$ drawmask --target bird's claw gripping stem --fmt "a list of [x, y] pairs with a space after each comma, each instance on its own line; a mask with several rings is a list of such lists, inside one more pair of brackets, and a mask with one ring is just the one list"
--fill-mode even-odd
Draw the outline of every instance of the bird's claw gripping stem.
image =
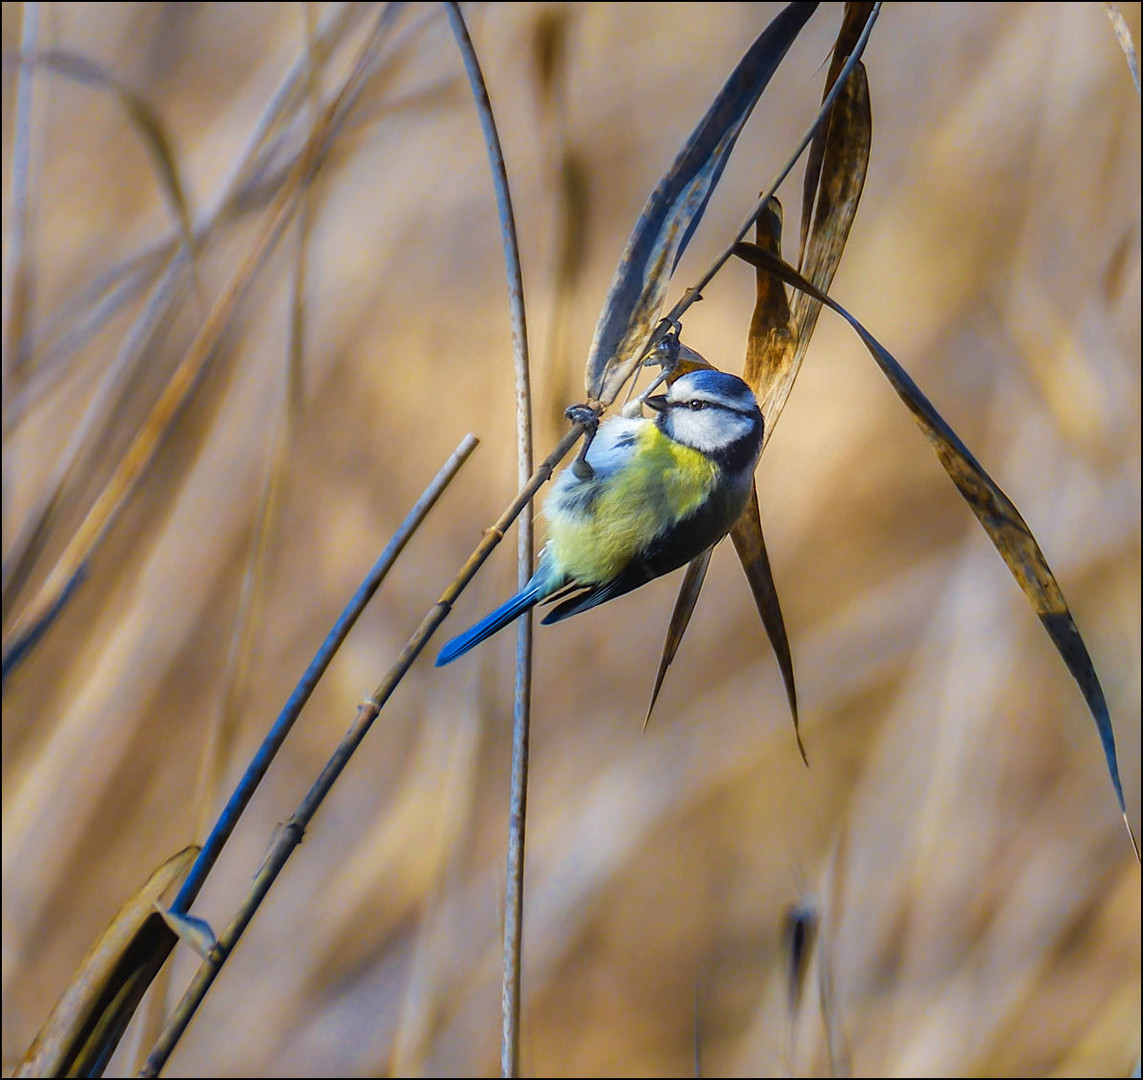
[[585, 428], [584, 440], [579, 453], [571, 466], [573, 474], [581, 481], [591, 480], [594, 476], [594, 471], [585, 458], [599, 425], [599, 413], [592, 406], [585, 404], [576, 404], [568, 407], [565, 411], [565, 417], [574, 424], [582, 424]]
[[[673, 372], [678, 363], [680, 344], [681, 322], [676, 321], [667, 324], [667, 328], [660, 339], [649, 351], [643, 361], [643, 366], [659, 366], [665, 376]], [[667, 321], [663, 319], [660, 324]]]

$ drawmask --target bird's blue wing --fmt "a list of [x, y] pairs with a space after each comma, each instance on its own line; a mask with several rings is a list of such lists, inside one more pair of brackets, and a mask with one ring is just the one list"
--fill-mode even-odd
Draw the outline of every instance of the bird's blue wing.
[[651, 542], [641, 556], [633, 560], [611, 581], [591, 586], [559, 602], [542, 620], [543, 624], [557, 622], [622, 595], [682, 566], [723, 538], [741, 514], [743, 501], [740, 490], [736, 487], [717, 490], [698, 512], [678, 522], [670, 531]]

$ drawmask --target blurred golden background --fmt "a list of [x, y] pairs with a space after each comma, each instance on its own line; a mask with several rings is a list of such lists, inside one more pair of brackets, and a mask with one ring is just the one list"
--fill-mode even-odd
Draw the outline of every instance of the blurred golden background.
[[[720, 550], [648, 731], [639, 728], [678, 581], [675, 575], [569, 622], [538, 629], [527, 858], [522, 1070], [531, 1075], [692, 1075], [697, 1043], [703, 1075], [1127, 1075], [1139, 1059], [1140, 881], [1083, 699], [1000, 559], [855, 335], [827, 312], [758, 474], [764, 526], [794, 655], [810, 769], [800, 763], [776, 664], [730, 546]], [[483, 441], [347, 639], [193, 909], [221, 929], [280, 822], [287, 818], [412, 629], [516, 489], [512, 364], [499, 225], [477, 118], [442, 8], [413, 3], [395, 11], [368, 82], [308, 193], [305, 210], [253, 277], [201, 379], [62, 617], [5, 685], [3, 739], [3, 1063], [17, 1061], [97, 933], [158, 862], [202, 835], [336, 615], [417, 496], [467, 430]], [[862, 205], [832, 293], [896, 355], [1023, 513], [1066, 593], [1111, 705], [1130, 820], [1138, 833], [1140, 796], [1140, 102], [1103, 4], [889, 4], [866, 51], [873, 105], [874, 150]], [[372, 4], [4, 4], [4, 561], [51, 497], [42, 551], [4, 625], [11, 625], [98, 495], [218, 297], [228, 295], [317, 109], [337, 91], [380, 9]], [[170, 1061], [169, 1076], [495, 1075], [498, 1067], [501, 936], [514, 640], [504, 633], [446, 671], [422, 656], [349, 766]], [[511, 4], [468, 5], [513, 184], [532, 347], [539, 456], [560, 436], [563, 407], [579, 399], [593, 325], [626, 238], [648, 194], [776, 4]], [[677, 275], [673, 300], [725, 244], [813, 118], [842, 5], [821, 5], [757, 107]], [[684, 340], [721, 367], [740, 372], [755, 289], [752, 269], [729, 264], [686, 317]], [[179, 221], [129, 100], [145, 102], [162, 123], [199, 239], [193, 281], [184, 261], [169, 303], [154, 300], [179, 239]], [[782, 923], [798, 901], [821, 915], [821, 952], [797, 1016], [788, 1007]], [[516, 576], [511, 541], [488, 562], [428, 652], [508, 596]], [[20, 69], [19, 49], [83, 55], [135, 99], [60, 64]], [[303, 73], [288, 116], [250, 162], [256, 131], [292, 68]], [[784, 187], [788, 257], [795, 256], [800, 183]], [[195, 963], [180, 947], [166, 993], [177, 1000]], [[129, 1074], [140, 1035], [133, 1029], [109, 1071]], [[268, 530], [259, 529], [269, 475], [278, 476]], [[1138, 42], [1140, 5], [1120, 6]], [[301, 378], [289, 384], [292, 324]]]

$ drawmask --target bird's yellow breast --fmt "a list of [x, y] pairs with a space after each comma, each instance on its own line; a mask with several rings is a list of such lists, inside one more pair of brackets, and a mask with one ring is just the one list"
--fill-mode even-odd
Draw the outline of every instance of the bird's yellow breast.
[[612, 580], [657, 537], [697, 510], [706, 501], [717, 479], [717, 467], [706, 455], [667, 438], [653, 422], [640, 429], [629, 461], [609, 478], [584, 482], [599, 487], [581, 509], [546, 507], [549, 529], [549, 546], [557, 567], [568, 576], [588, 585]]

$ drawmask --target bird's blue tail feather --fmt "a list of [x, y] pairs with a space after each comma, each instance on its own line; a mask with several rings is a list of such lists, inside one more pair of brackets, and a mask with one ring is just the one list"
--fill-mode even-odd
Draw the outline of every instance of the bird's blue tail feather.
[[449, 641], [441, 650], [434, 665], [440, 667], [456, 659], [510, 623], [542, 600], [551, 592], [550, 583], [537, 572], [523, 590], [478, 622], [465, 632]]

